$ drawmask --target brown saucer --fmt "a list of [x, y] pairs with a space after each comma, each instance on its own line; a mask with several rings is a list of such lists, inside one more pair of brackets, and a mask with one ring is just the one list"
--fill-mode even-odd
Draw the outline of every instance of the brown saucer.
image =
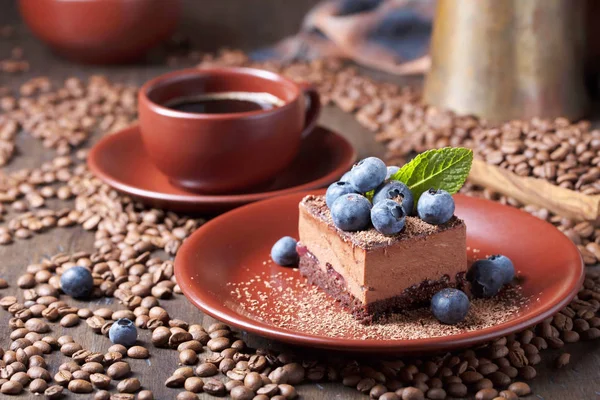
[[[477, 248], [481, 259], [487, 254], [501, 253], [510, 257], [515, 264], [525, 300], [515, 313], [507, 316], [505, 322], [483, 329], [442, 336], [408, 340], [365, 339], [349, 334], [337, 338], [314, 334], [300, 328], [289, 329], [276, 326], [255, 313], [240, 308], [240, 300], [231, 292], [242, 282], [251, 282], [252, 288], [262, 292], [264, 301], [257, 301], [257, 307], [266, 302], [261, 315], [273, 313], [271, 306], [275, 299], [284, 295], [290, 286], [296, 288], [295, 299], [300, 302], [306, 289], [290, 284], [302, 278], [295, 269], [280, 267], [271, 262], [269, 256], [270, 248], [276, 240], [285, 235], [297, 237], [298, 203], [306, 193], [298, 193], [254, 203], [232, 211], [209, 221], [184, 242], [175, 259], [175, 272], [178, 283], [189, 300], [205, 313], [243, 330], [273, 339], [300, 345], [359, 352], [387, 352], [397, 354], [426, 353], [476, 345], [525, 329], [554, 314], [567, 305], [580, 288], [584, 277], [583, 263], [576, 246], [555, 227], [520, 210], [489, 201], [459, 195], [455, 196], [458, 216], [464, 219], [467, 225], [467, 244], [472, 254]], [[262, 275], [273, 276], [278, 283], [268, 288], [256, 277]], [[309, 303], [308, 308], [319, 314], [317, 306]], [[287, 317], [284, 313], [271, 315], [281, 320]], [[339, 307], [332, 300], [331, 308]]]
[[324, 187], [338, 179], [342, 174], [350, 169], [356, 158], [356, 152], [345, 138], [324, 127], [318, 127], [302, 141], [300, 151], [294, 161], [268, 185], [241, 194], [221, 195], [205, 195], [186, 191], [171, 184], [166, 176], [155, 167], [147, 156], [143, 147], [138, 124], [101, 139], [91, 150], [88, 157], [88, 164], [93, 173], [105, 182], [116, 189], [152, 206], [181, 212], [204, 213], [216, 213], [232, 209], [241, 205], [276, 196]]

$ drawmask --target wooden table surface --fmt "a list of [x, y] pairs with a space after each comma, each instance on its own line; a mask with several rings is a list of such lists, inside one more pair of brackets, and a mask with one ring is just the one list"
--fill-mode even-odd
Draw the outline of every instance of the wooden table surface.
[[[204, 51], [211, 51], [223, 46], [235, 48], [250, 49], [270, 43], [297, 30], [303, 14], [318, 0], [291, 1], [271, 0], [228, 0], [210, 1], [186, 0], [182, 30], [191, 37], [195, 46]], [[56, 57], [44, 46], [33, 38], [21, 22], [14, 1], [2, 0], [0, 7], [0, 26], [10, 24], [18, 28], [14, 39], [0, 41], [0, 60], [8, 55], [11, 48], [16, 45], [22, 46], [31, 65], [30, 72], [18, 75], [0, 74], [0, 86], [16, 87], [30, 77], [46, 75], [56, 82], [70, 76], [84, 77], [93, 74], [106, 74], [112, 81], [140, 84], [152, 77], [171, 69], [157, 62], [145, 64], [113, 67], [95, 67], [75, 65]], [[570, 366], [559, 371], [550, 367], [554, 354], [546, 351], [544, 361], [538, 367], [538, 377], [531, 383], [535, 394], [531, 398], [576, 400], [600, 398], [600, 341], [572, 344], [567, 349], [572, 355]], [[16, 279], [25, 266], [60, 251], [72, 252], [81, 250], [92, 251], [93, 234], [77, 228], [57, 228], [26, 241], [16, 241], [13, 245], [0, 247], [0, 276], [11, 282], [11, 288], [2, 291], [1, 295], [16, 293]], [[173, 399], [178, 391], [164, 387], [163, 382], [178, 365], [177, 351], [157, 349], [150, 345], [151, 357], [147, 360], [131, 360], [133, 370], [146, 388], [153, 390], [157, 399]], [[324, 110], [321, 122], [347, 136], [358, 150], [360, 156], [383, 154], [383, 147], [372, 140], [372, 135], [356, 123], [353, 117], [331, 107]], [[7, 171], [24, 167], [33, 167], [53, 157], [51, 152], [45, 151], [39, 142], [28, 135], [19, 135], [17, 140], [18, 154], [6, 168]], [[299, 391], [304, 399], [362, 399], [367, 397], [339, 384], [319, 384], [300, 385]], [[180, 295], [173, 300], [160, 302], [171, 314], [190, 323], [210, 324], [214, 320], [204, 316]], [[85, 323], [76, 328], [68, 328], [67, 332], [91, 351], [105, 351], [109, 344], [108, 338], [90, 334]], [[9, 343], [8, 312], [0, 312], [0, 347], [6, 348]], [[243, 335], [250, 345], [284, 347], [278, 343], [268, 343], [262, 339], [251, 335]], [[65, 358], [59, 352], [50, 356], [49, 364], [52, 376]], [[92, 309], [111, 304], [113, 299], [103, 299], [87, 305]], [[141, 340], [149, 341], [149, 331], [141, 331]], [[53, 323], [54, 334], [61, 335], [61, 328]], [[69, 394], [69, 398], [88, 398], [89, 395], [79, 396]], [[212, 397], [201, 394], [202, 399]], [[382, 76], [397, 81], [399, 79]]]

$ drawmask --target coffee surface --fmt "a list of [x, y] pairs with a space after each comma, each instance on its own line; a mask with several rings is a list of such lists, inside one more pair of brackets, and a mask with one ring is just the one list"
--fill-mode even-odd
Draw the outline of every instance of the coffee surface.
[[209, 93], [172, 99], [164, 105], [169, 108], [179, 111], [191, 113], [208, 114], [215, 114], [238, 113], [272, 109], [280, 106], [284, 104], [282, 100], [273, 95], [268, 93], [248, 92], [220, 92], [218, 93]]

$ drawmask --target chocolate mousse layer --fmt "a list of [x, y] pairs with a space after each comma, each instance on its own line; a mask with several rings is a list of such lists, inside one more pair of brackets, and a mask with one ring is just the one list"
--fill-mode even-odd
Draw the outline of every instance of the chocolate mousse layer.
[[344, 232], [335, 227], [323, 196], [307, 196], [300, 203], [299, 233], [301, 258], [300, 271], [315, 284], [324, 289], [358, 314], [377, 314], [389, 309], [398, 310], [420, 305], [427, 302], [436, 291], [444, 287], [456, 285], [456, 277], [467, 269], [466, 238], [466, 228], [463, 221], [454, 216], [448, 223], [438, 226], [429, 224], [416, 217], [407, 217], [404, 230], [395, 236], [385, 236], [373, 229], [356, 232]]
[[467, 287], [468, 283], [465, 277], [465, 272], [459, 272], [452, 280], [447, 274], [436, 280], [425, 280], [416, 285], [403, 289], [399, 294], [393, 297], [368, 304], [364, 304], [348, 292], [344, 278], [329, 265], [322, 267], [316, 257], [300, 243], [298, 250], [300, 255], [299, 268], [300, 273], [307, 278], [308, 282], [319, 287], [338, 301], [358, 320], [367, 325], [387, 313], [413, 309], [428, 305], [434, 294], [443, 288], [456, 287], [469, 292]]

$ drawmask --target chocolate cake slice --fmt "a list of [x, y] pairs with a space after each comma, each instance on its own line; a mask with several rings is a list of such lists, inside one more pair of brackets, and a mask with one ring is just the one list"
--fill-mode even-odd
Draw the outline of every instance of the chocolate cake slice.
[[460, 285], [467, 267], [466, 240], [466, 227], [463, 221], [454, 216], [447, 223], [440, 225], [431, 225], [416, 217], [407, 217], [404, 230], [393, 236], [384, 236], [373, 228], [364, 231], [346, 232], [339, 229], [333, 224], [324, 196], [311, 196], [304, 197], [300, 204], [298, 253], [300, 257], [299, 270], [313, 284], [318, 286], [339, 301], [358, 319], [367, 323], [388, 312], [396, 312], [428, 304], [432, 296], [442, 288]]

